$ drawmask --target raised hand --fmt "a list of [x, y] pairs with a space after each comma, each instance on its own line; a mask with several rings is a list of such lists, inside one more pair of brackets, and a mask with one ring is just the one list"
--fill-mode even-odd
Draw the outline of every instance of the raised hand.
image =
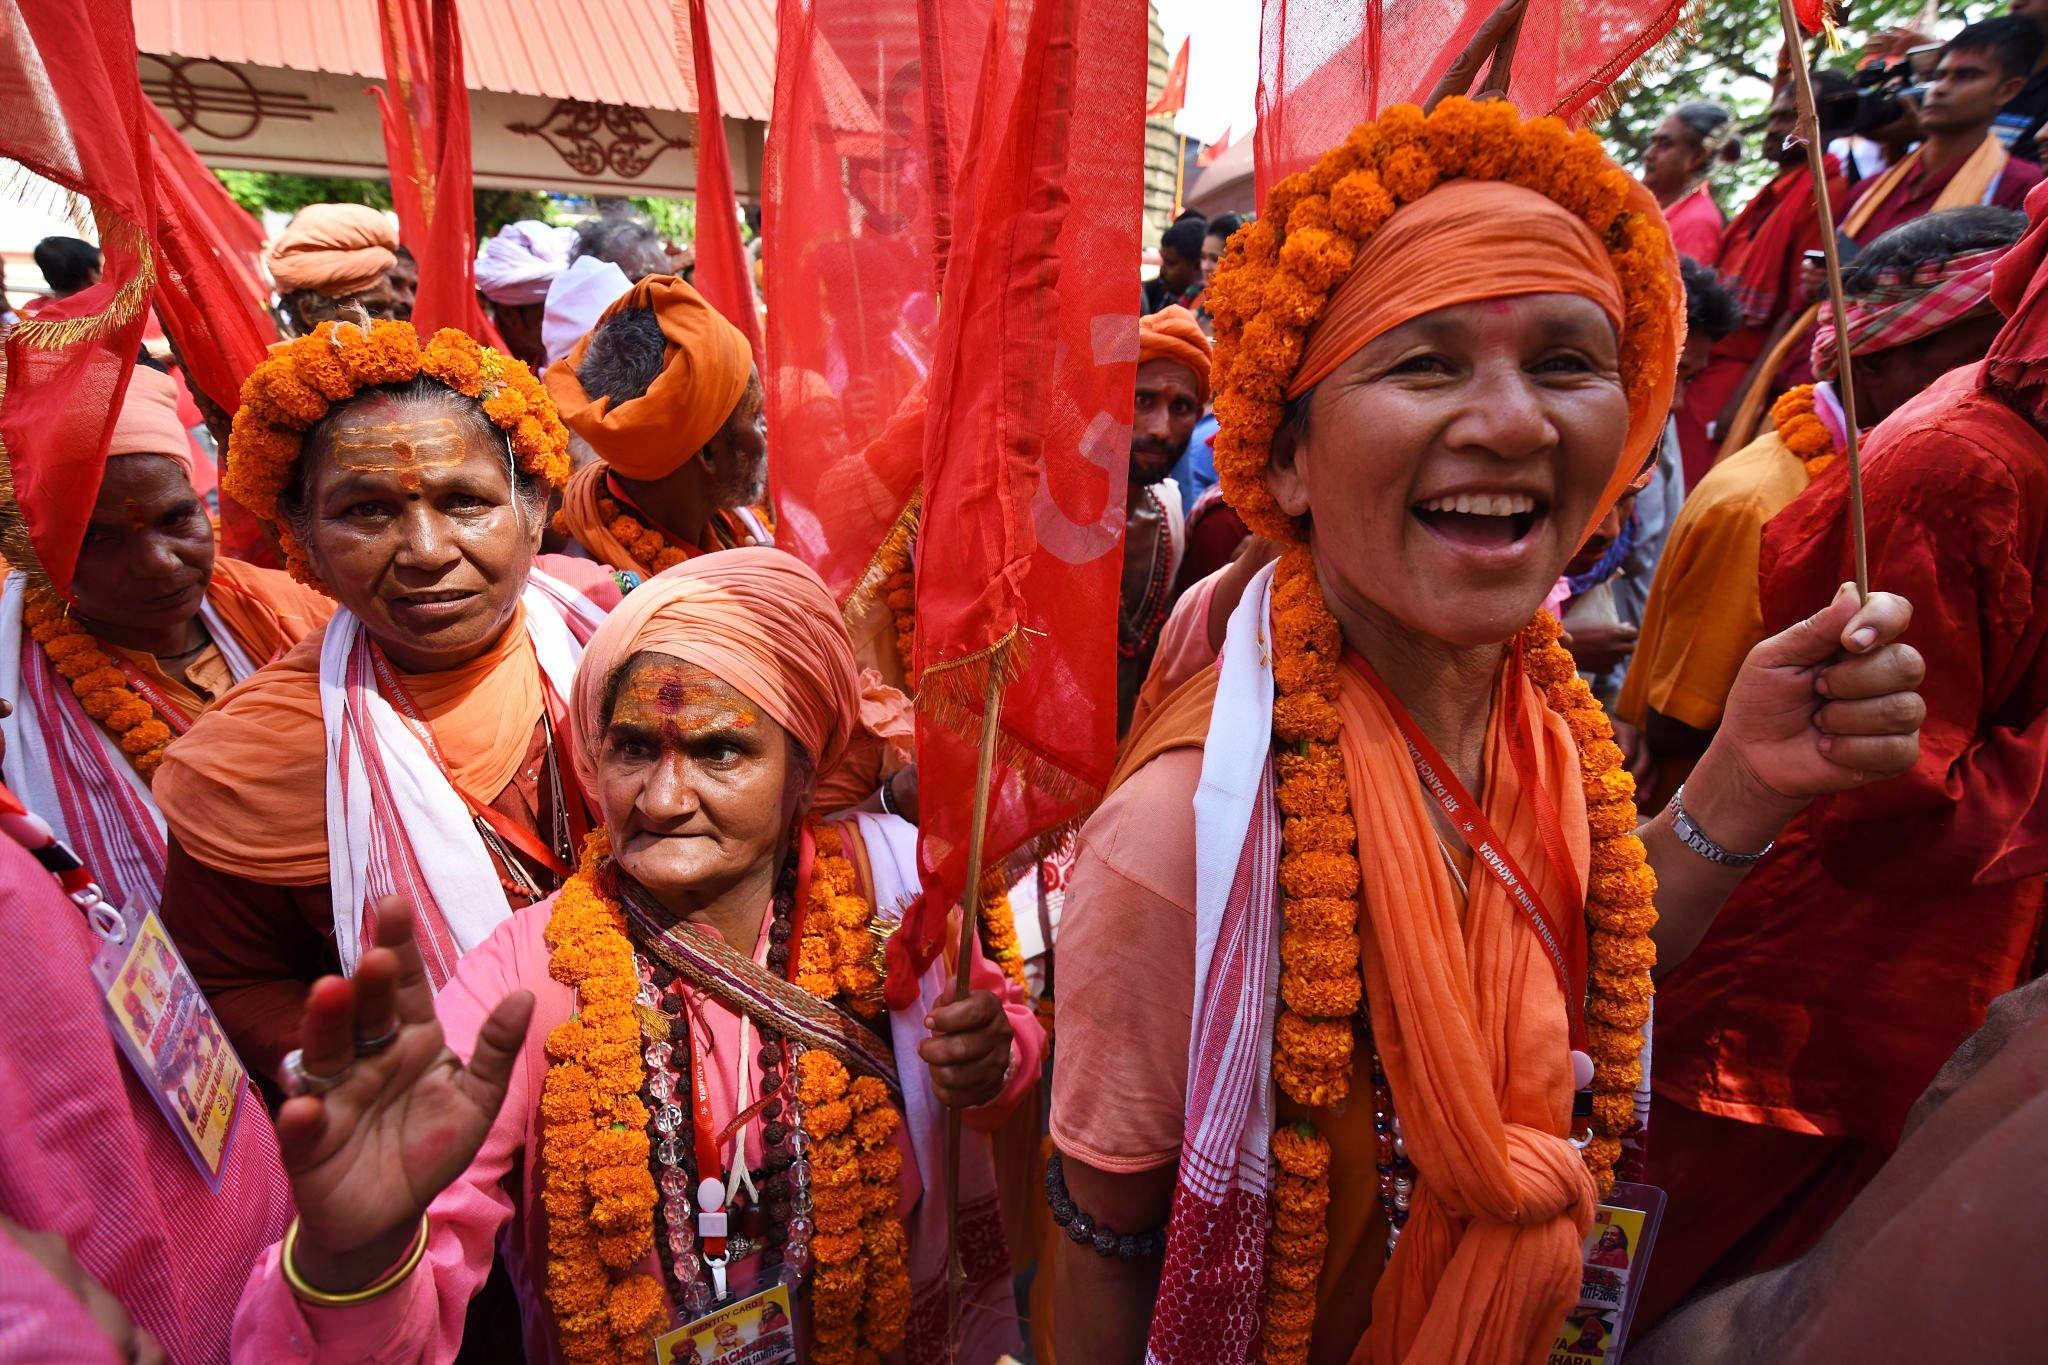
[[513, 992], [486, 1019], [467, 1067], [446, 1046], [426, 974], [413, 938], [410, 908], [401, 898], [388, 898], [377, 906], [376, 946], [361, 956], [354, 978], [324, 977], [311, 988], [302, 1020], [302, 1072], [325, 1089], [288, 1099], [276, 1117], [280, 1147], [301, 1222], [294, 1262], [300, 1274], [317, 1289], [341, 1294], [371, 1283], [405, 1253], [431, 1200], [469, 1165], [499, 1112], [533, 1010], [531, 992]]
[[988, 1103], [1002, 1092], [1012, 1052], [1012, 1029], [1000, 998], [988, 990], [972, 990], [961, 1000], [949, 1000], [937, 1006], [926, 1021], [930, 1036], [917, 1046], [921, 1059], [930, 1067], [935, 1090], [941, 1103], [953, 1108], [969, 1108]]
[[1741, 773], [1765, 795], [1795, 804], [1908, 771], [1916, 759], [1925, 706], [1916, 690], [1926, 673], [1920, 653], [1899, 640], [1911, 620], [1911, 604], [1894, 594], [1876, 593], [1859, 606], [1853, 586], [1845, 584], [1827, 608], [1753, 648], [1733, 684], [1716, 743], [1726, 744]]

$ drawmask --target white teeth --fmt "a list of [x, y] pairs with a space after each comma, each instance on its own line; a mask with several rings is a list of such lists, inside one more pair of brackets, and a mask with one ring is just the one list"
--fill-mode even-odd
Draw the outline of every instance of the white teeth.
[[1502, 517], [1533, 513], [1536, 509], [1536, 501], [1531, 496], [1520, 494], [1489, 494], [1479, 493], [1433, 498], [1418, 504], [1418, 510], [1429, 512], [1446, 512], [1473, 515]]

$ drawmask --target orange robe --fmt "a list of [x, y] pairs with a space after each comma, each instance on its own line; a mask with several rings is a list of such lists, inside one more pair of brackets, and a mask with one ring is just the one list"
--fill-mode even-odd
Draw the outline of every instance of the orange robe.
[[[1319, 1288], [1311, 1361], [1435, 1359], [1476, 1347], [1475, 1359], [1516, 1359], [1529, 1341], [1546, 1350], [1578, 1285], [1579, 1235], [1591, 1213], [1592, 1183], [1563, 1137], [1571, 1110], [1571, 1084], [1563, 998], [1541, 946], [1492, 878], [1475, 876], [1470, 901], [1462, 901], [1442, 859], [1424, 795], [1404, 745], [1366, 681], [1347, 665], [1338, 702], [1365, 885], [1360, 955], [1374, 1027], [1421, 1181], [1398, 1261], [1386, 1267], [1370, 1094], [1361, 1053], [1348, 1104], [1313, 1115], [1332, 1148], [1329, 1244]], [[1193, 806], [1217, 673], [1202, 670], [1128, 740], [1115, 789], [1082, 831], [1062, 924], [1057, 1032], [1070, 1065], [1055, 1068], [1051, 1136], [1065, 1154], [1104, 1172], [1133, 1173], [1170, 1166], [1180, 1158], [1194, 989], [1196, 858]], [[1548, 901], [1563, 904], [1507, 747], [1509, 708], [1499, 694], [1488, 733], [1484, 809]], [[1532, 691], [1521, 700], [1540, 780], [1555, 800], [1582, 886], [1590, 856], [1584, 803], [1571, 734]], [[1438, 1293], [1471, 1293], [1468, 1312], [1423, 1318]], [[1457, 1190], [1461, 1215], [1422, 1191]], [[1304, 1112], [1281, 1096], [1277, 1117], [1282, 1123]]]
[[[568, 535], [595, 559], [615, 569], [648, 577], [655, 572], [653, 566], [636, 558], [601, 511], [599, 499], [619, 497], [608, 485], [609, 467], [601, 461], [591, 461], [573, 474], [562, 492], [561, 525]], [[701, 545], [684, 545], [663, 533], [669, 544], [689, 557], [717, 550], [765, 542], [760, 540], [744, 518], [731, 510], [720, 510], [707, 527]], [[771, 526], [766, 509], [748, 509], [764, 526]]]
[[1652, 710], [1700, 731], [1717, 728], [1729, 693], [1747, 653], [1765, 637], [1758, 595], [1758, 559], [1764, 525], [1803, 491], [1810, 480], [1804, 464], [1773, 430], [1718, 462], [1686, 499], [1671, 528], [1648, 598], [1637, 644], [1616, 709], [1618, 716], [1641, 728]]

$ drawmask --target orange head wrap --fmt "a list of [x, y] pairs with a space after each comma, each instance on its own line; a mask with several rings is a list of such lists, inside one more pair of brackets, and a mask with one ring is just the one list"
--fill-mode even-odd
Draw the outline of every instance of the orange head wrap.
[[1298, 542], [1303, 530], [1278, 508], [1264, 482], [1271, 441], [1289, 400], [1301, 396], [1374, 338], [1425, 313], [1480, 300], [1543, 293], [1573, 293], [1597, 302], [1617, 328], [1629, 424], [1594, 519], [1596, 523], [1646, 465], [1667, 419], [1685, 327], [1682, 286], [1668, 229], [1652, 195], [1607, 156], [1597, 137], [1548, 118], [1524, 121], [1511, 105], [1450, 98], [1431, 114], [1403, 105], [1362, 126], [1308, 170], [1276, 184], [1263, 217], [1236, 235], [1205, 296], [1217, 321], [1217, 465], [1228, 499], [1256, 532]]
[[193, 455], [188, 434], [177, 418], [178, 395], [175, 381], [167, 374], [139, 364], [135, 369], [116, 420], [108, 452], [110, 457], [140, 454], [162, 455], [178, 463], [189, 481], [193, 472]]
[[654, 480], [673, 472], [694, 457], [731, 416], [744, 395], [753, 372], [753, 354], [744, 334], [681, 279], [656, 275], [642, 281], [611, 304], [598, 322], [632, 308], [653, 310], [667, 343], [663, 369], [641, 397], [615, 405], [609, 398], [592, 399], [576, 376], [596, 329], [546, 371], [546, 386], [567, 425], [590, 444], [611, 469], [631, 479]]
[[314, 204], [299, 211], [269, 250], [266, 262], [280, 294], [309, 289], [337, 299], [369, 289], [396, 264], [397, 237], [384, 213], [361, 204]]
[[1139, 363], [1156, 359], [1170, 361], [1184, 366], [1195, 375], [1199, 400], [1207, 403], [1210, 389], [1211, 345], [1191, 311], [1179, 305], [1170, 306], [1140, 319]]
[[576, 672], [571, 716], [577, 772], [586, 789], [595, 792], [605, 686], [613, 671], [640, 652], [662, 653], [700, 666], [756, 703], [802, 746], [822, 780], [839, 763], [860, 721], [862, 694], [850, 642], [835, 600], [815, 572], [795, 557], [770, 547], [748, 547], [701, 555], [648, 579], [617, 606], [589, 641]]

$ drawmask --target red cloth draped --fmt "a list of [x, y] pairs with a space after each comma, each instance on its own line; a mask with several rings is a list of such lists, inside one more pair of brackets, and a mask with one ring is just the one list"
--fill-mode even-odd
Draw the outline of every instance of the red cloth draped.
[[482, 310], [474, 285], [475, 232], [470, 121], [456, 0], [378, 0], [379, 23], [387, 87], [377, 91], [393, 194], [403, 242], [418, 258], [421, 276], [412, 320], [423, 337], [451, 326], [496, 347], [504, 347]]
[[939, 288], [951, 223], [951, 184], [969, 119], [991, 0], [783, 0], [778, 17], [778, 68], [764, 171], [765, 275], [770, 315], [766, 381], [780, 546], [809, 562], [842, 600], [858, 581], [918, 484], [924, 393], [937, 337]]
[[672, 8], [680, 41], [686, 31], [691, 61], [682, 65], [687, 78], [693, 78], [697, 108], [697, 145], [694, 285], [707, 301], [746, 335], [759, 369], [766, 363], [749, 263], [739, 229], [729, 152], [724, 130], [704, 0], [687, 0], [687, 16], [680, 14], [686, 0], [676, 0]]
[[[1499, 0], [1264, 0], [1260, 81], [1257, 94], [1256, 183], [1259, 203], [1276, 180], [1308, 166], [1357, 126], [1395, 103], [1421, 103]], [[1529, 0], [1512, 69], [1511, 98], [1524, 113], [1554, 114], [1576, 123], [1588, 115], [1627, 67], [1671, 34], [1686, 0]]]
[[1007, 0], [991, 16], [968, 160], [962, 168], [923, 453], [925, 499], [917, 552], [921, 902], [889, 942], [889, 993], [899, 1001], [942, 944], [948, 912], [964, 891], [982, 703], [990, 674], [1007, 675], [985, 853], [991, 861], [1084, 812], [1105, 786], [1114, 760], [1115, 622], [1137, 344], [1137, 295], [1119, 264], [1137, 259], [1142, 195], [1145, 16], [1141, 7], [1066, 0]]
[[87, 290], [40, 306], [36, 317], [14, 327], [6, 339], [7, 380], [0, 427], [29, 541], [54, 586], [67, 592], [99, 484], [116, 414], [130, 378], [145, 320], [153, 266], [150, 242], [155, 223], [153, 158], [136, 70], [133, 22], [126, 0], [72, 0], [14, 8], [14, 21], [0, 37], [0, 155], [91, 202], [103, 254], [102, 279]]

